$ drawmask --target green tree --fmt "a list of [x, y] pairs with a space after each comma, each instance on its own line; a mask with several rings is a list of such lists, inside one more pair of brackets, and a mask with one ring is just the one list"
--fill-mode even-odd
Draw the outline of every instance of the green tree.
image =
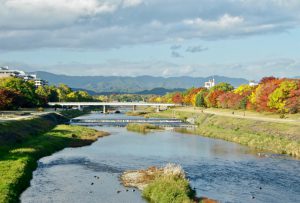
[[77, 93], [78, 97], [78, 101], [91, 101], [94, 99], [85, 91], [78, 91]]
[[39, 103], [38, 104], [39, 106], [43, 106], [47, 105], [48, 102], [54, 102], [58, 101], [58, 95], [57, 90], [55, 86], [39, 86], [35, 91], [39, 99]]
[[231, 84], [223, 82], [220, 83], [216, 85], [210, 89], [210, 92], [212, 92], [216, 90], [219, 90], [224, 92], [228, 92], [234, 90], [234, 88]]
[[205, 100], [206, 95], [207, 97], [208, 91], [209, 90], [204, 89], [203, 90], [198, 93], [197, 92], [196, 98], [196, 102], [195, 102], [197, 107], [206, 107]]
[[39, 102], [37, 95], [35, 92], [35, 86], [34, 82], [30, 81], [25, 81], [22, 79], [21, 78], [9, 77], [10, 78], [5, 78], [1, 80], [0, 81], [0, 87], [12, 90], [18, 92], [22, 95], [24, 99], [24, 104], [23, 102], [24, 107], [32, 107], [38, 104]]
[[66, 101], [68, 100], [68, 96], [66, 96], [72, 92], [71, 88], [64, 84], [60, 84], [57, 88], [58, 97], [59, 101]]

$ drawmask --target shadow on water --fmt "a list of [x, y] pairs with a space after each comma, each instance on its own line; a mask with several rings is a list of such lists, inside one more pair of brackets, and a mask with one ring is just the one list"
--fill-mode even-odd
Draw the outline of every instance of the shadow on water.
[[86, 169], [91, 170], [97, 172], [117, 173], [121, 173], [123, 170], [120, 169], [120, 168], [106, 164], [95, 162], [93, 162], [86, 158], [82, 158], [78, 157], [78, 158], [67, 159], [61, 158], [54, 160], [48, 163], [38, 162], [39, 168], [48, 168], [56, 166], [72, 165], [76, 165], [81, 166]]

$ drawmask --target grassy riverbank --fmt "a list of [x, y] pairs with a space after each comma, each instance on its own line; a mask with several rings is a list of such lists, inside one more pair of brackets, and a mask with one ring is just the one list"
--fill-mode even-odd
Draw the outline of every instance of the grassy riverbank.
[[64, 117], [60, 115], [54, 113], [50, 113], [45, 115], [39, 116], [35, 116], [31, 118], [27, 119], [0, 122], [0, 146], [6, 145], [7, 144], [11, 144], [20, 143], [30, 136], [43, 133], [48, 131], [55, 127], [56, 125], [60, 123], [67, 122], [68, 120]]
[[25, 120], [12, 121], [0, 123], [0, 172], [0, 203], [19, 202], [19, 196], [23, 190], [28, 187], [32, 176], [32, 172], [37, 168], [37, 160], [42, 157], [50, 155], [55, 152], [67, 147], [78, 147], [88, 145], [95, 141], [99, 137], [107, 135], [105, 132], [99, 132], [95, 130], [80, 126], [58, 125], [60, 123], [66, 121], [64, 117], [56, 114], [50, 114]]
[[271, 151], [280, 154], [286, 154], [297, 157], [300, 157], [300, 128], [299, 124], [274, 122], [243, 118], [238, 117], [238, 118], [205, 113], [201, 113], [201, 111], [196, 112], [185, 111], [181, 107], [180, 111], [176, 111], [176, 109], [158, 113], [154, 113], [147, 115], [150, 117], [165, 117], [169, 118], [174, 117], [185, 120], [192, 117], [197, 127], [193, 130], [189, 130], [181, 129], [180, 131], [184, 133], [198, 134], [209, 137], [216, 138], [238, 143], [244, 145], [261, 150]]
[[59, 113], [66, 118], [70, 119], [84, 115], [89, 113], [91, 111], [85, 110], [81, 110], [71, 109], [73, 110], [68, 110], [60, 111]]
[[147, 133], [151, 131], [152, 130], [157, 130], [162, 129], [158, 126], [157, 126], [150, 124], [144, 123], [146, 124], [134, 123], [129, 123], [126, 127], [128, 131], [138, 132], [143, 133]]

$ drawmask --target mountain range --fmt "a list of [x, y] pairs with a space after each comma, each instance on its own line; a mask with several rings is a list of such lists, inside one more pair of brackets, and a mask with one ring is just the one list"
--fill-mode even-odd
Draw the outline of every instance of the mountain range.
[[144, 94], [154, 92], [151, 90], [157, 91], [160, 93], [176, 89], [180, 90], [185, 89], [192, 87], [197, 87], [204, 86], [204, 83], [210, 79], [214, 78], [217, 83], [223, 82], [227, 82], [231, 84], [236, 87], [242, 84], [248, 84], [248, 80], [241, 78], [234, 78], [221, 76], [201, 77], [191, 77], [187, 76], [173, 77], [164, 77], [142, 76], [133, 77], [111, 76], [76, 76], [60, 75], [42, 71], [35, 72], [38, 76], [38, 77], [48, 81], [50, 85], [51, 84], [56, 85], [63, 83], [75, 89], [80, 89], [87, 90], [93, 93], [99, 93], [103, 92], [110, 93], [112, 92], [117, 93], [137, 93]]

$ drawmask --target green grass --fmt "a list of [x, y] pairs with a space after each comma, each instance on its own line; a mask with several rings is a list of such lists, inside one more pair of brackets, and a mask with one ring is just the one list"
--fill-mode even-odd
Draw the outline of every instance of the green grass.
[[53, 113], [45, 115], [36, 117], [35, 117], [28, 119], [10, 121], [2, 122], [0, 124], [0, 146], [7, 144], [14, 143], [19, 143], [23, 141], [27, 137], [31, 135], [38, 134], [40, 134], [48, 131], [55, 127], [58, 123], [66, 122], [67, 120], [63, 117], [57, 114]]
[[160, 203], [189, 203], [193, 202], [193, 199], [195, 195], [195, 193], [191, 188], [189, 182], [189, 181], [184, 178], [173, 176], [169, 175], [171, 176], [164, 176], [158, 177], [146, 187], [143, 191], [143, 197], [147, 199], [151, 202]]
[[107, 134], [99, 132], [95, 130], [84, 127], [63, 125], [58, 125], [58, 126], [49, 131], [49, 132], [27, 137], [22, 143], [6, 145], [0, 147], [0, 203], [19, 202], [18, 198], [22, 191], [27, 188], [32, 177], [32, 172], [37, 168], [37, 160], [43, 157], [51, 154], [66, 147], [77, 147], [90, 144], [99, 137]]
[[157, 126], [150, 124], [144, 123], [146, 124], [134, 123], [129, 123], [126, 127], [128, 131], [138, 132], [143, 133], [147, 133], [151, 131], [152, 130], [157, 130], [162, 129], [158, 126]]
[[269, 151], [280, 154], [286, 154], [297, 157], [300, 157], [300, 126], [295, 124], [287, 123], [280, 123], [237, 118], [201, 113], [196, 113], [180, 111], [175, 111], [175, 115], [172, 109], [164, 112], [148, 115], [155, 117], [173, 117], [174, 115], [178, 118], [184, 119], [190, 117], [196, 118], [197, 127], [193, 130], [179, 129], [180, 132], [201, 135], [208, 137], [226, 140], [244, 145], [260, 150]]
[[86, 110], [81, 110], [83, 111], [79, 110], [73, 109], [72, 110], [68, 110], [60, 111], [60, 114], [65, 117], [69, 119], [81, 116], [86, 114], [90, 112]]

